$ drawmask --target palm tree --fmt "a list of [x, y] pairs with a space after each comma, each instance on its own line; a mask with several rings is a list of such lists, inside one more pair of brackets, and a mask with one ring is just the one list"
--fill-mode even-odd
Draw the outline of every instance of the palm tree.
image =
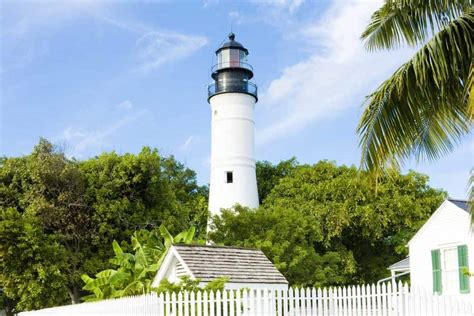
[[361, 164], [364, 168], [378, 173], [385, 168], [398, 167], [409, 158], [433, 160], [452, 150], [470, 130], [474, 115], [473, 85], [474, 77], [474, 12], [472, 1], [459, 0], [386, 0], [382, 7], [373, 13], [370, 23], [362, 35], [366, 48], [370, 51], [381, 49], [393, 49], [405, 44], [411, 46], [423, 46], [389, 78], [382, 83], [366, 100], [366, 105], [358, 126], [362, 156]]

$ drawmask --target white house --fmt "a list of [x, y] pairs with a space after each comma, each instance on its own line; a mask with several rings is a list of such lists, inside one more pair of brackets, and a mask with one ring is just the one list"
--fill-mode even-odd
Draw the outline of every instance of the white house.
[[261, 250], [236, 247], [205, 245], [173, 245], [169, 250], [153, 282], [153, 286], [157, 287], [164, 278], [173, 283], [179, 280], [183, 276], [188, 276], [192, 279], [201, 279], [200, 285], [203, 286], [216, 278], [224, 276], [229, 277], [229, 281], [225, 286], [226, 289], [239, 289], [243, 288], [256, 289], [267, 289], [284, 290], [288, 289], [288, 282], [282, 274], [277, 270], [269, 259], [265, 256]]
[[[409, 260], [405, 259], [404, 263], [409, 263], [410, 278], [412, 286], [426, 289], [442, 295], [462, 296], [474, 300], [474, 278], [464, 274], [464, 270], [474, 271], [474, 227], [471, 223], [468, 204], [466, 201], [446, 199], [409, 242]], [[392, 275], [396, 272], [407, 271], [406, 265], [391, 265]]]

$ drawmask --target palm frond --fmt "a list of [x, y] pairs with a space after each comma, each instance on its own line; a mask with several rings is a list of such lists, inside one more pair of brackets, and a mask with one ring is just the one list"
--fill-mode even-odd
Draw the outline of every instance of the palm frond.
[[450, 23], [429, 41], [406, 63], [402, 66], [372, 94], [368, 96], [366, 102], [367, 106], [363, 113], [358, 129], [362, 151], [362, 164], [366, 169], [375, 170], [390, 166], [398, 167], [400, 163], [413, 155], [418, 158], [434, 159], [452, 150], [455, 144], [470, 130], [471, 124], [468, 101], [472, 95], [465, 97], [465, 86], [468, 80], [473, 58], [474, 36], [474, 10], [470, 9], [464, 14]]
[[405, 43], [412, 46], [416, 46], [425, 42], [429, 34], [442, 29], [459, 16], [470, 9], [472, 5], [472, 0], [467, 0], [386, 0], [382, 7], [372, 14], [370, 23], [362, 34], [361, 38], [366, 41], [365, 46], [369, 50], [396, 48]]
[[472, 61], [470, 67], [469, 75], [467, 80], [466, 83], [464, 94], [465, 101], [468, 103], [468, 116], [472, 122], [474, 119], [474, 61]]

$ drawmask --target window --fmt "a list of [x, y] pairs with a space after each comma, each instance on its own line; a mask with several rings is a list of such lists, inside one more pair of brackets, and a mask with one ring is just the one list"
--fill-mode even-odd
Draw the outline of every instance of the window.
[[455, 294], [459, 293], [459, 274], [457, 260], [457, 251], [456, 247], [446, 248], [441, 250], [442, 260], [441, 265], [442, 273], [443, 293], [448, 294]]
[[469, 267], [468, 260], [468, 252], [467, 245], [460, 245], [458, 246], [452, 246], [444, 248], [432, 250], [431, 253], [432, 264], [433, 284], [433, 293], [439, 294], [443, 293], [448, 294], [470, 293], [470, 282], [469, 277], [465, 274], [465, 270]]
[[240, 61], [245, 63], [246, 61], [247, 63], [247, 55], [244, 51], [240, 51]]
[[231, 171], [227, 171], [226, 174], [226, 183], [233, 183], [233, 172]]
[[239, 54], [240, 50], [236, 49], [230, 49], [230, 67], [239, 67], [240, 65], [240, 58]]

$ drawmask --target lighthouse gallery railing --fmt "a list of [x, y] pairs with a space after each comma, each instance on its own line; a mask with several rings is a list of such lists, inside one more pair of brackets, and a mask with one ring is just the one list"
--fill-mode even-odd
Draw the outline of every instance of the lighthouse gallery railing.
[[256, 85], [250, 81], [242, 80], [226, 80], [222, 81], [214, 82], [208, 85], [208, 99], [213, 96], [217, 94], [226, 93], [243, 93], [251, 95], [257, 98], [257, 94], [258, 90]]

